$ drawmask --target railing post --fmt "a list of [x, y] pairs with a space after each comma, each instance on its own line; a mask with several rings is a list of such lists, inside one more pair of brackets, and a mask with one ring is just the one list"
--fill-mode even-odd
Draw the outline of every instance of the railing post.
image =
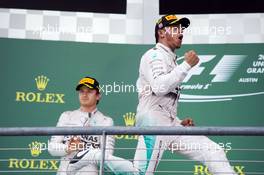
[[102, 151], [101, 156], [100, 166], [100, 170], [99, 174], [102, 175], [104, 174], [104, 165], [105, 157], [106, 143], [106, 133], [104, 130], [102, 133], [102, 137], [101, 141], [102, 141], [100, 145], [101, 149], [101, 153]]

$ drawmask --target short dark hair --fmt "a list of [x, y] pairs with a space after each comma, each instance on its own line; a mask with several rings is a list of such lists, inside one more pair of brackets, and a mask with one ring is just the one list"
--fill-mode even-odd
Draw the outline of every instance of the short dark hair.
[[155, 37], [156, 43], [158, 43], [159, 37], [158, 31], [155, 30]]

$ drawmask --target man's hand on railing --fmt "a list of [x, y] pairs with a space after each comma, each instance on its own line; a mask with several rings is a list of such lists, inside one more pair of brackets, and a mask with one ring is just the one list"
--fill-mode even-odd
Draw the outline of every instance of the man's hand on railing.
[[69, 154], [76, 151], [83, 149], [84, 145], [85, 144], [81, 141], [80, 137], [77, 137], [75, 136], [71, 138], [68, 144], [68, 148], [66, 152]]
[[194, 126], [194, 124], [193, 119], [192, 119], [188, 117], [188, 118], [183, 119], [181, 123], [181, 125], [186, 126]]

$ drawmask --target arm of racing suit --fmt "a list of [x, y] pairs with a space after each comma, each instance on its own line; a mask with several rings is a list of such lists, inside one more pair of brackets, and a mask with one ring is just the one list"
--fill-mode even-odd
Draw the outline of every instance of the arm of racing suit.
[[[68, 146], [67, 144], [63, 143], [64, 137], [65, 136], [51, 136], [51, 139], [49, 140], [48, 149], [49, 153], [53, 156], [64, 156], [68, 154], [66, 151]], [[58, 122], [57, 123], [57, 127], [61, 127], [66, 125], [64, 124], [66, 121], [68, 116], [66, 112], [63, 112], [60, 117]]]
[[169, 72], [168, 72], [165, 58], [160, 51], [156, 50], [151, 51], [153, 52], [148, 53], [143, 57], [145, 57], [143, 65], [145, 66], [141, 67], [146, 70], [143, 70], [146, 77], [149, 82], [153, 92], [158, 96], [162, 96], [167, 94], [175, 89], [183, 81], [191, 67], [186, 61], [182, 61], [184, 62], [179, 65], [175, 65], [177, 66]]
[[[107, 135], [106, 140], [106, 154], [111, 155], [113, 154], [114, 150], [115, 140], [115, 136], [113, 135]], [[114, 126], [114, 122], [113, 122], [112, 118], [108, 117], [107, 118], [106, 122], [107, 121], [104, 126]]]

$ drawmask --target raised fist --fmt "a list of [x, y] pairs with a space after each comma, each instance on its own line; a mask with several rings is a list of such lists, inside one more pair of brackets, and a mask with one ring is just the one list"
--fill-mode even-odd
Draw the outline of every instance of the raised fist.
[[191, 50], [189, 51], [184, 54], [184, 58], [187, 63], [192, 67], [196, 65], [199, 61], [199, 59], [195, 52], [196, 51]]

